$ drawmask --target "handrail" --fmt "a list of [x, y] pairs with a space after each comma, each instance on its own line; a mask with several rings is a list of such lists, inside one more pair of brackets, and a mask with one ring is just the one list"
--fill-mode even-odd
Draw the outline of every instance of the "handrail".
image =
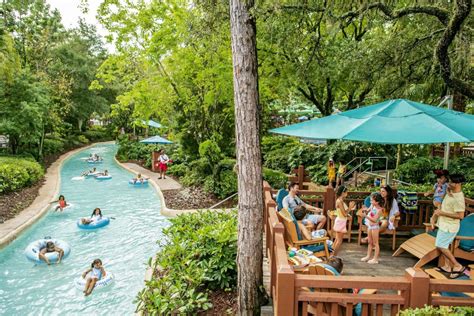
[[237, 192], [235, 193], [221, 201], [215, 204], [208, 209], [212, 209], [217, 206], [225, 202], [231, 198], [237, 195], [239, 193]]

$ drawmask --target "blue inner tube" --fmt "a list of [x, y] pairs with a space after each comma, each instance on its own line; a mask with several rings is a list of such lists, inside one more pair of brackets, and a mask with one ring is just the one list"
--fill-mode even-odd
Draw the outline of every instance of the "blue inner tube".
[[[113, 283], [114, 279], [115, 279], [113, 274], [106, 271], [106, 276], [97, 281], [95, 286], [94, 289], [98, 289], [103, 288]], [[87, 274], [85, 279], [81, 277], [75, 279], [74, 282], [76, 286], [76, 288], [82, 291], [85, 288], [86, 280], [89, 275], [88, 276]]]
[[110, 175], [102, 175], [94, 177], [98, 180], [107, 180], [112, 179], [112, 176]]
[[110, 219], [109, 217], [105, 217], [103, 216], [102, 218], [89, 224], [83, 224], [81, 220], [82, 220], [82, 218], [78, 219], [77, 224], [77, 225], [79, 228], [88, 230], [97, 229], [105, 226], [109, 224], [110, 223]]
[[[62, 248], [64, 252], [63, 259], [67, 257], [71, 250], [70, 246], [64, 241], [56, 239], [41, 239], [35, 241], [31, 243], [26, 247], [24, 252], [26, 257], [30, 260], [36, 263], [47, 263], [44, 261], [39, 259], [39, 254], [40, 250], [46, 247], [46, 243], [50, 241], [54, 242], [57, 247]], [[59, 252], [52, 252], [44, 254], [51, 263], [56, 263], [59, 257]]]
[[143, 182], [138, 180], [136, 181], [133, 180], [135, 179], [130, 179], [129, 182], [129, 184], [134, 185], [141, 186], [139, 185], [144, 185], [148, 184], [148, 179], [144, 179]]

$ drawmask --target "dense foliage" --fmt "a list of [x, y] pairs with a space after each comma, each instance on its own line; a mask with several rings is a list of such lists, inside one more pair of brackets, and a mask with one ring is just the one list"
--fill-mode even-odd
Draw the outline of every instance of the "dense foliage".
[[[0, 135], [9, 135], [9, 152], [14, 154], [27, 152], [39, 159], [61, 147], [58, 142], [54, 143], [47, 138], [60, 139], [77, 138], [88, 128], [87, 123], [91, 117], [99, 117], [108, 112], [110, 103], [115, 99], [115, 90], [109, 89], [100, 91], [88, 89], [94, 79], [97, 69], [107, 56], [102, 43], [93, 26], [87, 24], [83, 21], [79, 21], [79, 26], [73, 29], [66, 30], [61, 22], [61, 16], [57, 10], [52, 10], [45, 0], [23, 1], [7, 0], [0, 3]], [[90, 134], [89, 140], [100, 139], [104, 137]], [[79, 143], [86, 142], [84, 138]]]
[[137, 310], [142, 310], [149, 314], [165, 315], [176, 314], [195, 314], [200, 311], [207, 310], [212, 306], [208, 300], [208, 290], [231, 290], [235, 288], [237, 280], [236, 255], [237, 245], [237, 215], [235, 211], [229, 212], [203, 211], [203, 212], [181, 215], [171, 220], [171, 226], [163, 230], [165, 238], [159, 241], [162, 247], [155, 257], [155, 262], [150, 264], [155, 271], [153, 278], [146, 283], [146, 287], [137, 296]]
[[[258, 2], [253, 12], [257, 20], [257, 37], [259, 60], [259, 83], [263, 130], [282, 122], [282, 117], [294, 120], [298, 115], [296, 104], [310, 109], [312, 114], [329, 115], [336, 109], [345, 110], [387, 99], [403, 97], [434, 104], [446, 93], [447, 86], [452, 84], [439, 75], [444, 69], [433, 52], [456, 9], [455, 2], [436, 1], [431, 11], [439, 10], [440, 15], [406, 12], [412, 4], [406, 1], [368, 6], [354, 2], [333, 4], [313, 1], [292, 5], [285, 2]], [[98, 89], [120, 87], [120, 95], [111, 112], [112, 124], [131, 133], [138, 119], [156, 118], [167, 126], [168, 134], [182, 144], [182, 150], [196, 159], [200, 157], [199, 147], [210, 139], [225, 156], [234, 157], [234, 125], [228, 5], [227, 1], [216, 2], [200, 1], [122, 1], [104, 0], [99, 11], [100, 20], [116, 39], [117, 52], [103, 63], [94, 85]], [[450, 77], [472, 84], [472, 68], [469, 63], [469, 42], [467, 33], [474, 21], [470, 15], [460, 28], [459, 35], [450, 44]], [[461, 92], [455, 95], [455, 107], [463, 111], [468, 101]], [[283, 154], [271, 163], [271, 168], [283, 170]]]
[[422, 308], [411, 309], [407, 309], [400, 311], [399, 315], [402, 316], [445, 316], [452, 315], [463, 316], [474, 315], [474, 308], [470, 307], [459, 306], [455, 307], [440, 307], [426, 306]]
[[0, 193], [6, 193], [20, 189], [32, 185], [42, 178], [44, 171], [41, 165], [32, 159], [15, 157], [0, 156]]

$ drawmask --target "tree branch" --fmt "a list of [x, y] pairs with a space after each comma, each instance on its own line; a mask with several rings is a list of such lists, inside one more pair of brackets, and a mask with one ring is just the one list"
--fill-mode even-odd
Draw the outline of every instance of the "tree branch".
[[436, 55], [441, 67], [441, 74], [448, 87], [470, 98], [474, 98], [474, 88], [469, 83], [457, 78], [452, 77], [450, 60], [448, 52], [448, 48], [453, 41], [460, 30], [463, 23], [471, 12], [472, 4], [471, 0], [456, 0], [456, 8], [454, 14], [449, 23], [442, 36], [439, 40], [436, 47]]

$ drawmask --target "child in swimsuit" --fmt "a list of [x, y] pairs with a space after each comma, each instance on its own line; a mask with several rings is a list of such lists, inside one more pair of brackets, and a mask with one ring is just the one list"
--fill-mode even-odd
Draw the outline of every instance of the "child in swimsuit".
[[50, 202], [53, 203], [58, 203], [58, 205], [55, 209], [55, 211], [59, 211], [57, 210], [63, 211], [63, 209], [69, 205], [66, 201], [64, 195], [60, 195], [58, 199], [58, 200]]
[[[361, 261], [367, 262], [370, 264], [378, 264], [379, 254], [380, 250], [379, 243], [379, 232], [380, 228], [379, 224], [381, 215], [382, 215], [383, 211], [382, 205], [384, 204], [384, 200], [380, 193], [376, 192], [371, 195], [371, 205], [367, 212], [363, 211], [363, 216], [368, 229], [368, 248], [366, 257], [362, 258]], [[372, 249], [375, 248], [375, 252], [374, 256], [371, 260], [370, 258], [372, 255]]]
[[93, 222], [95, 222], [101, 219], [102, 217], [101, 209], [99, 208], [95, 208], [90, 218], [82, 218], [81, 220], [82, 224], [87, 225]]
[[[433, 170], [437, 177], [437, 183], [433, 187], [432, 191], [425, 192], [424, 196], [429, 196], [427, 195], [433, 194], [433, 204], [435, 207], [435, 209], [440, 209], [444, 198], [447, 192], [448, 188], [447, 177], [449, 174], [449, 170]], [[434, 215], [430, 219], [431, 229], [435, 229], [435, 223], [437, 222], [438, 216]]]
[[96, 284], [98, 280], [102, 279], [106, 276], [106, 272], [103, 267], [102, 265], [102, 261], [99, 259], [95, 259], [92, 263], [90, 268], [85, 271], [81, 276], [85, 279], [88, 275], [85, 287], [83, 291], [84, 295], [86, 296], [90, 295]]

